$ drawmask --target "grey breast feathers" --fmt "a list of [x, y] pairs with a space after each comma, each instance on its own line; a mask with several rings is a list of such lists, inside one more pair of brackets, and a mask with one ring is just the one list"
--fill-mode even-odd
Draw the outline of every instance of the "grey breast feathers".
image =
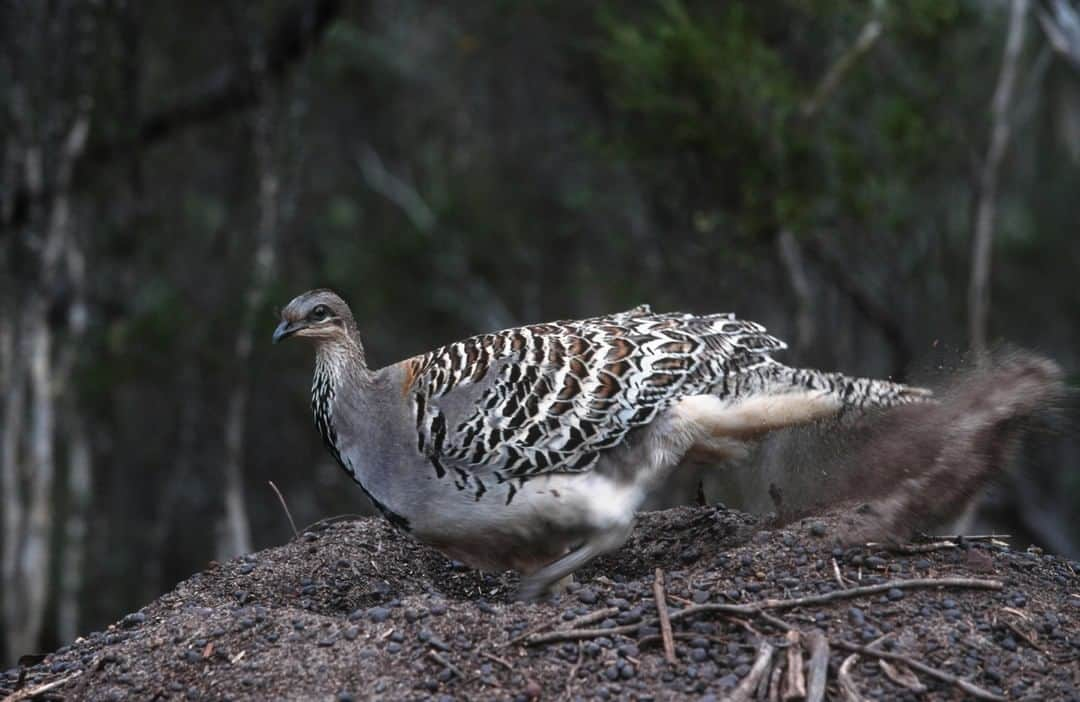
[[464, 474], [486, 473], [501, 481], [549, 472], [574, 472], [590, 470], [602, 452], [619, 444], [632, 429], [649, 423], [665, 408], [681, 397], [702, 393], [735, 375], [772, 362], [769, 352], [786, 347], [760, 325], [723, 314], [700, 316], [681, 313], [653, 314], [646, 305], [614, 315], [525, 326], [469, 338], [406, 361], [406, 391], [415, 412], [418, 451], [428, 457], [440, 477], [449, 469]]

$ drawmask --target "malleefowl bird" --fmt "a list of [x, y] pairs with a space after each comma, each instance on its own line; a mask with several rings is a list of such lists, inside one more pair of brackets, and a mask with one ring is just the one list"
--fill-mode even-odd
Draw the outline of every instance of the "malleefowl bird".
[[473, 567], [490, 570], [516, 569], [523, 575], [519, 596], [534, 598], [593, 558], [620, 547], [628, 537], [644, 498], [689, 459], [727, 459], [767, 432], [832, 416], [846, 410], [893, 406], [928, 400], [930, 391], [890, 382], [787, 367], [770, 355], [787, 347], [758, 324], [726, 314], [653, 313], [647, 305], [607, 316], [518, 327], [465, 339], [377, 370], [370, 369], [350, 307], [333, 291], [319, 288], [297, 296], [283, 310], [272, 341], [296, 336], [315, 343], [316, 358], [311, 400], [316, 426], [330, 452], [385, 517], [412, 536]]

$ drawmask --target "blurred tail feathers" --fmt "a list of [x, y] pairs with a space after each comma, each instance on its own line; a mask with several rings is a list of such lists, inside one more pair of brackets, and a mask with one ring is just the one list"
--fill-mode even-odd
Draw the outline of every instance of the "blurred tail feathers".
[[1055, 362], [1033, 354], [1016, 352], [1001, 356], [961, 376], [930, 405], [896, 407], [869, 424], [849, 458], [862, 478], [844, 489], [841, 497], [864, 503], [853, 514], [847, 541], [856, 542], [908, 539], [915, 530], [925, 529], [959, 515], [987, 482], [1010, 464], [1027, 420], [1053, 405], [1064, 393], [1063, 373]]

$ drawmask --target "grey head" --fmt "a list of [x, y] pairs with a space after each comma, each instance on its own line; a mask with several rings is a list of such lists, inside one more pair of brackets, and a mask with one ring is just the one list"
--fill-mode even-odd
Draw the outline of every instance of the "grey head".
[[304, 293], [294, 298], [281, 312], [281, 320], [273, 334], [272, 340], [274, 344], [288, 337], [303, 337], [314, 341], [318, 346], [331, 345], [353, 345], [358, 341], [356, 325], [348, 304], [334, 292], [328, 289], [315, 289]]

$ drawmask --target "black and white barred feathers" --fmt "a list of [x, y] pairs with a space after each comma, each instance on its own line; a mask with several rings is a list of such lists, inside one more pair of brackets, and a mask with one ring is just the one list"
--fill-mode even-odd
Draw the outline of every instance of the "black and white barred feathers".
[[[590, 469], [603, 451], [619, 445], [632, 429], [647, 424], [679, 398], [711, 392], [722, 396], [745, 389], [735, 378], [776, 363], [768, 353], [787, 347], [758, 324], [737, 319], [731, 314], [696, 315], [680, 313], [653, 314], [646, 305], [615, 315], [526, 326], [473, 337], [408, 360], [419, 450], [429, 457], [440, 477], [448, 468], [460, 473], [488, 472], [501, 481], [549, 472], [578, 472]], [[458, 388], [483, 381], [487, 386], [471, 413], [450, 427], [437, 400]]]

